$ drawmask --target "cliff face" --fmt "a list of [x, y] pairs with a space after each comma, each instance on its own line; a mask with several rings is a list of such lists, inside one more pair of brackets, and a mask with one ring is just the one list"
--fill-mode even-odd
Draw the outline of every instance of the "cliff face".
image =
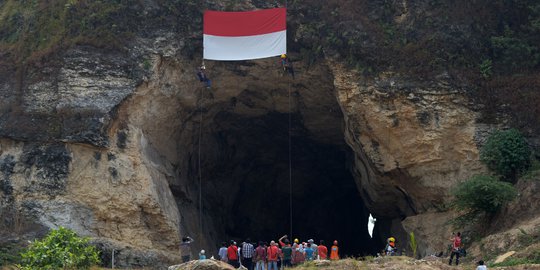
[[[0, 221], [5, 230], [0, 231], [1, 241], [31, 239], [57, 226], [65, 226], [94, 238], [107, 255], [115, 249], [121, 266], [164, 265], [178, 260], [177, 247], [181, 236], [190, 235], [197, 239], [195, 246], [213, 250], [222, 239], [250, 237], [273, 238], [292, 230], [302, 238], [358, 239], [370, 246], [353, 252], [373, 252], [390, 234], [406, 240], [408, 230], [421, 236], [420, 253], [439, 252], [447, 232], [449, 191], [456, 183], [485, 170], [478, 160], [478, 148], [488, 130], [508, 119], [504, 114], [494, 122], [481, 121], [483, 105], [469, 95], [478, 85], [452, 72], [436, 70], [416, 77], [389, 62], [368, 62], [374, 59], [359, 57], [376, 47], [381, 29], [367, 23], [383, 16], [381, 7], [343, 1], [313, 2], [326, 8], [326, 3], [355, 23], [356, 30], [343, 35], [351, 39], [368, 33], [355, 57], [366, 60], [354, 68], [336, 41], [314, 43], [314, 17], [327, 24], [324, 29], [340, 26], [333, 14], [316, 14], [301, 3], [291, 7], [291, 56], [298, 76], [293, 79], [281, 73], [277, 59], [236, 62], [206, 62], [213, 89], [204, 89], [194, 74], [199, 63], [191, 52], [197, 51], [199, 31], [171, 25], [150, 24], [132, 36], [124, 50], [111, 50], [88, 45], [73, 45], [43, 61], [17, 69], [4, 66], [0, 69]], [[411, 29], [422, 17], [406, 2], [390, 4], [396, 29]], [[289, 139], [292, 143], [294, 221], [289, 220]], [[364, 226], [370, 212], [380, 220], [373, 242], [356, 226]], [[149, 14], [168, 14], [161, 1], [146, 1], [141, 10]], [[266, 7], [265, 3], [245, 1], [232, 8]], [[352, 11], [361, 7], [365, 16], [356, 17], [343, 10], [349, 7]], [[333, 234], [324, 229], [340, 223]], [[210, 8], [231, 8], [208, 2]], [[422, 4], [416, 11], [430, 9]]]

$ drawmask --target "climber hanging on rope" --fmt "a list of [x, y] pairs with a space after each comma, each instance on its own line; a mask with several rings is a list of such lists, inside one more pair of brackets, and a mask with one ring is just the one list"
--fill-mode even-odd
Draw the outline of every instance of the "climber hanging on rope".
[[282, 54], [280, 58], [280, 60], [282, 67], [284, 73], [288, 73], [292, 76], [293, 80], [295, 78], [294, 69], [292, 63], [286, 54]]
[[208, 77], [205, 70], [206, 70], [205, 66], [206, 65], [202, 64], [197, 73], [198, 79], [199, 77], [200, 82], [204, 82], [207, 89], [208, 87], [208, 90], [211, 86], [211, 81]]

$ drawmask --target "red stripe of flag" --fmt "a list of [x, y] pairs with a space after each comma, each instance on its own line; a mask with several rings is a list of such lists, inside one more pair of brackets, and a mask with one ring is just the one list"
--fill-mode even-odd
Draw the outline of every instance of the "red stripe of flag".
[[254, 11], [242, 12], [231, 12], [209, 11], [204, 11], [204, 20], [203, 33], [207, 35], [224, 36], [234, 37], [237, 36], [249, 36], [265, 34], [286, 30], [286, 8], [275, 8], [273, 9], [266, 9]]

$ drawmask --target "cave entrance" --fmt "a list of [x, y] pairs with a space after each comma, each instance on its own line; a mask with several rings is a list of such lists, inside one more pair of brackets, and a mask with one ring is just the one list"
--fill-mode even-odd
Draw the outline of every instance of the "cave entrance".
[[[275, 240], [285, 234], [289, 234], [290, 227], [289, 206], [290, 199], [289, 184], [289, 115], [285, 113], [270, 112], [259, 116], [247, 116], [225, 111], [216, 114], [212, 122], [212, 132], [203, 135], [205, 143], [203, 168], [205, 173], [204, 194], [204, 211], [211, 219], [216, 232], [216, 240], [220, 242], [232, 239], [239, 241], [249, 238], [253, 241], [266, 241]], [[343, 138], [333, 141], [321, 141], [307, 129], [301, 114], [291, 114], [292, 191], [293, 197], [292, 237], [305, 241], [311, 238], [318, 243], [322, 238], [328, 247], [336, 238], [340, 244], [341, 255], [352, 256], [373, 254], [378, 251], [376, 245], [368, 234], [367, 225], [369, 214], [363, 203], [349, 168], [352, 153]], [[373, 239], [379, 238], [376, 231]]]

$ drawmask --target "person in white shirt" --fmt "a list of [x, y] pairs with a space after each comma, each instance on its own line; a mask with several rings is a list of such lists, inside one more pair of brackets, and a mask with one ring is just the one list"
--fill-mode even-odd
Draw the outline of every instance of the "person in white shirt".
[[477, 270], [487, 270], [487, 267], [485, 265], [483, 260], [480, 260], [478, 263], [478, 265], [476, 269]]
[[225, 242], [223, 242], [218, 254], [220, 256], [220, 260], [224, 262], [228, 262], [227, 255], [227, 243]]

